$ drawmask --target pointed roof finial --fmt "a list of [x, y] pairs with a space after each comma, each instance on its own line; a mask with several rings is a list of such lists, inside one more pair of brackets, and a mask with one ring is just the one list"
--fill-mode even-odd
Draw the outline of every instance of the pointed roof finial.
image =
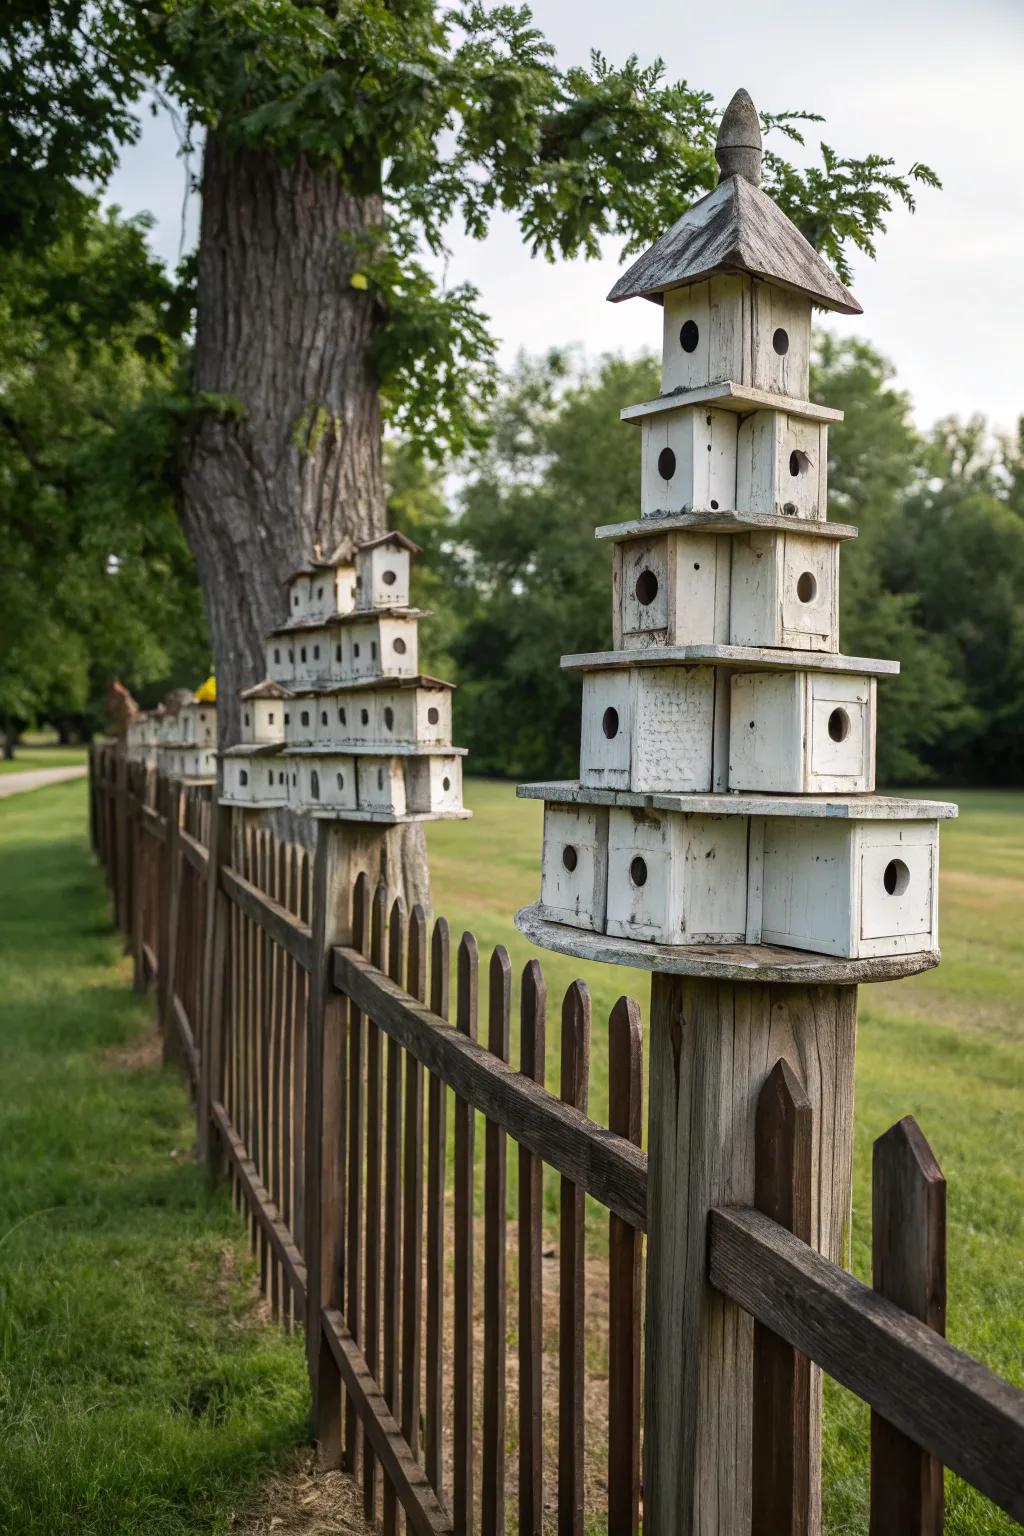
[[749, 93], [741, 87], [734, 94], [722, 117], [715, 149], [715, 156], [720, 168], [720, 182], [732, 176], [740, 176], [755, 186], [761, 186], [762, 143], [758, 114]]

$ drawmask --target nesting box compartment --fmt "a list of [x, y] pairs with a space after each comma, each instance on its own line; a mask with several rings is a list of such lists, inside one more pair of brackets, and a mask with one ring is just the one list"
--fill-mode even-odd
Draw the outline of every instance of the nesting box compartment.
[[272, 680], [287, 686], [294, 681], [294, 647], [290, 638], [282, 634], [275, 634], [268, 639], [265, 645], [266, 675]]
[[462, 810], [462, 773], [461, 756], [432, 754], [428, 756], [409, 756], [405, 758], [406, 803], [408, 811], [415, 814], [443, 814]]
[[605, 926], [608, 868], [608, 809], [597, 806], [571, 806], [548, 803], [545, 807], [540, 912], [548, 920], [603, 933]]
[[343, 628], [343, 674], [355, 680], [394, 676], [402, 677], [415, 675], [418, 670], [418, 626], [415, 618], [376, 615], [351, 622]]
[[749, 277], [723, 275], [670, 290], [664, 294], [662, 393], [666, 393], [729, 380], [802, 400], [808, 395], [812, 303], [807, 298]]
[[310, 574], [307, 610], [309, 618], [327, 620], [336, 615], [349, 613], [354, 609], [356, 597], [356, 572], [353, 564], [348, 562], [319, 567]]
[[762, 878], [761, 936], [764, 942], [849, 958], [882, 957], [937, 948], [938, 822], [906, 822], [765, 818]]
[[357, 778], [358, 808], [362, 811], [378, 812], [403, 817], [407, 812], [407, 805], [403, 767], [400, 759], [381, 756], [363, 756], [357, 759]]
[[711, 789], [715, 699], [714, 668], [673, 666], [623, 669], [584, 674], [580, 769], [581, 782], [587, 786], [643, 792], [702, 792]]
[[286, 739], [288, 747], [307, 747], [313, 744], [316, 738], [317, 698], [314, 694], [296, 694], [289, 700], [285, 710]]
[[356, 606], [361, 610], [409, 606], [411, 553], [418, 552], [417, 546], [400, 534], [388, 534], [360, 545], [356, 553], [355, 578]]
[[793, 533], [768, 532], [739, 535], [733, 539], [729, 629], [730, 644], [838, 652], [838, 544], [830, 539]]
[[354, 757], [335, 753], [322, 755], [309, 755], [291, 760], [298, 779], [297, 791], [302, 808], [315, 812], [346, 811], [357, 809], [357, 779]]
[[254, 787], [250, 782], [250, 760], [246, 758], [225, 756], [223, 760], [223, 770], [221, 800], [228, 804], [244, 805], [251, 802]]
[[293, 675], [296, 685], [310, 684], [326, 680], [330, 677], [332, 669], [332, 658], [331, 651], [332, 637], [326, 625], [324, 628], [309, 628], [297, 630], [291, 640], [291, 649], [294, 656]]
[[254, 745], [284, 743], [286, 736], [285, 715], [289, 712], [290, 694], [278, 685], [264, 685], [242, 691], [240, 695], [241, 730], [241, 742]]
[[609, 811], [608, 864], [606, 931], [610, 935], [663, 944], [713, 944], [742, 942], [747, 932], [748, 817], [659, 814], [637, 809], [613, 807]]
[[641, 649], [647, 646], [728, 643], [729, 627], [730, 535], [695, 532], [675, 532], [622, 542], [615, 546], [613, 561], [616, 608], [613, 630], [616, 648]]
[[659, 411], [642, 420], [642, 445], [641, 512], [643, 516], [693, 510], [725, 510], [735, 508], [738, 416], [729, 411], [702, 406]]
[[775, 410], [756, 411], [744, 420], [739, 430], [737, 448], [736, 506], [740, 511], [770, 515], [787, 515], [814, 521], [827, 520], [827, 425]]
[[876, 679], [851, 675], [794, 671], [790, 673], [737, 673], [731, 679], [728, 786], [731, 790], [788, 793], [859, 793], [873, 791], [875, 778]]

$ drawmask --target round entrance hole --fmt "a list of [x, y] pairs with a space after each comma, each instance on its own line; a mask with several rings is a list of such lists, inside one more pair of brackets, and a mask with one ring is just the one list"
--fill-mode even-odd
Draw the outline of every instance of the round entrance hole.
[[680, 330], [679, 339], [682, 350], [689, 354], [695, 351], [699, 343], [699, 329], [695, 321], [690, 319], [685, 321]]
[[810, 467], [810, 460], [808, 455], [800, 450], [793, 450], [789, 458], [789, 472], [792, 477], [798, 477], [807, 473]]
[[836, 708], [830, 714], [828, 720], [828, 733], [831, 740], [838, 743], [846, 739], [850, 729], [850, 719], [846, 709]]
[[427, 714], [428, 724], [435, 725], [439, 723], [439, 711], [436, 707], [432, 706], [428, 708]]
[[648, 870], [645, 860], [641, 857], [637, 856], [631, 861], [629, 873], [632, 883], [637, 887], [642, 887], [646, 882], [648, 875]]
[[617, 710], [613, 707], [608, 707], [604, 712], [602, 723], [603, 732], [608, 739], [612, 739], [618, 734], [619, 726], [619, 716]]
[[665, 447], [659, 454], [657, 465], [658, 471], [662, 478], [668, 481], [674, 476], [676, 469], [676, 456], [671, 448]]
[[775, 330], [773, 335], [772, 342], [773, 348], [776, 353], [781, 356], [785, 355], [789, 349], [789, 340], [788, 333], [785, 329], [780, 327]]
[[567, 871], [572, 872], [576, 870], [578, 862], [578, 856], [576, 848], [571, 845], [567, 845], [563, 848], [562, 855], [562, 859], [563, 865]]
[[442, 789], [447, 793], [451, 788], [451, 781], [449, 777], [445, 776], [442, 780]]
[[396, 653], [400, 655], [405, 655], [407, 647], [405, 640], [398, 636], [393, 643], [393, 648]]
[[393, 570], [387, 569], [382, 572], [381, 578], [384, 585], [389, 586], [393, 586], [397, 580], [397, 573]]
[[886, 892], [890, 895], [901, 895], [906, 891], [910, 880], [910, 871], [905, 862], [900, 859], [893, 859], [887, 864], [883, 873], [883, 885]]
[[817, 596], [817, 581], [813, 573], [805, 571], [798, 578], [796, 588], [798, 598], [801, 603], [810, 603]]
[[639, 603], [644, 606], [650, 605], [655, 599], [658, 593], [659, 585], [658, 579], [655, 573], [649, 569], [644, 569], [638, 576], [635, 586], [635, 594]]

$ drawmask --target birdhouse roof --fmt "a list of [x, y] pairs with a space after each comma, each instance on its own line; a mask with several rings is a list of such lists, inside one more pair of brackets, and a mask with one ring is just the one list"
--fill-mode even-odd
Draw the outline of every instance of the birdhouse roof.
[[240, 690], [238, 696], [240, 700], [249, 700], [265, 698], [272, 699], [288, 699], [292, 696], [291, 691], [279, 683], [268, 678], [256, 684], [244, 689]]
[[412, 555], [418, 555], [422, 553], [422, 548], [401, 532], [389, 531], [372, 539], [360, 542], [357, 548], [360, 553], [383, 545], [392, 544], [407, 551]]
[[861, 313], [859, 303], [789, 219], [761, 188], [761, 143], [757, 112], [747, 92], [738, 90], [724, 113], [715, 150], [722, 176], [716, 189], [692, 205], [618, 280], [607, 297], [614, 303], [639, 295], [661, 303], [663, 292], [723, 273], [745, 273], [805, 295], [820, 306], [844, 313]]
[[357, 546], [354, 541], [346, 537], [341, 540], [329, 555], [324, 556], [319, 546], [315, 548], [313, 555], [307, 563], [297, 568], [286, 577], [283, 584], [287, 586], [301, 577], [314, 575], [321, 571], [352, 564]]

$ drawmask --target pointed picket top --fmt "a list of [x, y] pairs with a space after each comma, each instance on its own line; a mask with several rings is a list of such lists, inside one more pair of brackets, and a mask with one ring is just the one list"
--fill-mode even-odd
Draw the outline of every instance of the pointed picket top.
[[822, 307], [843, 313], [859, 314], [862, 307], [785, 214], [760, 187], [762, 151], [758, 114], [748, 93], [741, 89], [734, 95], [723, 116], [715, 152], [722, 175], [717, 188], [693, 204], [619, 279], [607, 297], [614, 303], [639, 295], [660, 303], [666, 291], [725, 273], [747, 274], [804, 295]]
[[714, 154], [720, 168], [720, 182], [734, 175], [741, 176], [756, 187], [761, 184], [762, 142], [758, 114], [750, 95], [741, 87], [735, 93], [725, 111], [720, 126]]

